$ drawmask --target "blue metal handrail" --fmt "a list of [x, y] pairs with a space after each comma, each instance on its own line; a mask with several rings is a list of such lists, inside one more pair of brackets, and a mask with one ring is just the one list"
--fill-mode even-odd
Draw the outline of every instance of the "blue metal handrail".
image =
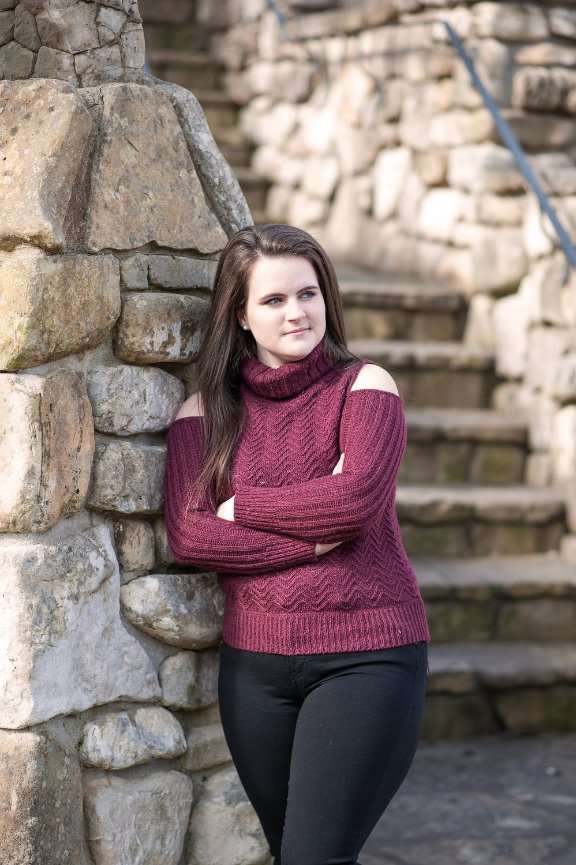
[[[576, 248], [544, 191], [538, 178], [531, 167], [521, 146], [512, 129], [501, 113], [495, 100], [480, 78], [472, 58], [466, 50], [461, 38], [450, 23], [444, 19], [431, 17], [426, 19], [426, 23], [440, 23], [445, 27], [450, 41], [466, 67], [473, 84], [479, 92], [486, 106], [493, 118], [497, 129], [504, 143], [511, 152], [518, 168], [539, 202], [540, 210], [546, 214], [555, 230], [567, 260], [567, 265], [564, 277], [564, 283], [569, 279], [569, 266], [576, 267]], [[267, 0], [267, 5], [276, 17], [283, 37], [291, 41], [296, 41], [287, 29], [286, 18], [278, 7], [276, 0]], [[357, 55], [356, 60], [364, 59], [364, 55]], [[418, 21], [419, 26], [424, 22]]]

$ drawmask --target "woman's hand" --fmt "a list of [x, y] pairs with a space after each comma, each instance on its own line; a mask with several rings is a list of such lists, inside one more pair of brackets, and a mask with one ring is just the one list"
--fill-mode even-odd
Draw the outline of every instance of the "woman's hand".
[[[315, 553], [317, 557], [329, 551], [344, 542], [342, 541], [330, 544], [326, 544], [316, 543]], [[343, 464], [344, 457], [344, 453], [342, 453], [335, 467], [332, 472], [332, 474], [341, 473]]]
[[[216, 511], [216, 516], [230, 521], [234, 521], [234, 495], [219, 505]], [[344, 541], [328, 544], [317, 543], [315, 549], [315, 554], [319, 556], [331, 550]], [[331, 474], [341, 473], [344, 459], [344, 452], [340, 457]]]
[[219, 505], [216, 511], [216, 515], [222, 518], [230, 521], [234, 521], [234, 495], [232, 497], [226, 500]]

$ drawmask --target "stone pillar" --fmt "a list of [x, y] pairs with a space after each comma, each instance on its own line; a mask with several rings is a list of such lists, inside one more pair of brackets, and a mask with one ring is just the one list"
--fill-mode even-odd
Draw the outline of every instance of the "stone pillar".
[[2, 623], [0, 630], [0, 865], [105, 865], [260, 862], [268, 850], [252, 809], [242, 792], [220, 726], [216, 690], [223, 599], [214, 574], [185, 571], [170, 558], [163, 525], [164, 433], [194, 382], [194, 361], [208, 305], [217, 256], [232, 232], [253, 221], [237, 183], [216, 147], [194, 95], [146, 74], [142, 22], [136, 0], [0, 0], [0, 475], [0, 559]]

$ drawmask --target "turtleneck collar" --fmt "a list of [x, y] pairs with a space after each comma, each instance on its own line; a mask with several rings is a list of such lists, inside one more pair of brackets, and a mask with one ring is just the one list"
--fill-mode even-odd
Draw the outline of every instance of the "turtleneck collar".
[[253, 392], [269, 398], [276, 399], [292, 396], [299, 393], [318, 379], [335, 364], [326, 356], [325, 335], [316, 346], [303, 358], [293, 361], [287, 362], [276, 368], [268, 366], [255, 357], [244, 358], [240, 365], [240, 375], [243, 380]]

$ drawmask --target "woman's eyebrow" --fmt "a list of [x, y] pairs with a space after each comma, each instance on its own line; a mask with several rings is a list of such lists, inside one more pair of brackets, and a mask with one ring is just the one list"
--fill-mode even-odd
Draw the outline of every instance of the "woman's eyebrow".
[[[282, 295], [285, 293], [279, 290], [278, 291], [274, 291], [266, 294], [261, 297], [260, 300], [264, 300], [270, 297], [278, 295]], [[297, 290], [298, 292], [310, 289], [317, 289], [320, 287], [317, 285], [309, 285]]]

